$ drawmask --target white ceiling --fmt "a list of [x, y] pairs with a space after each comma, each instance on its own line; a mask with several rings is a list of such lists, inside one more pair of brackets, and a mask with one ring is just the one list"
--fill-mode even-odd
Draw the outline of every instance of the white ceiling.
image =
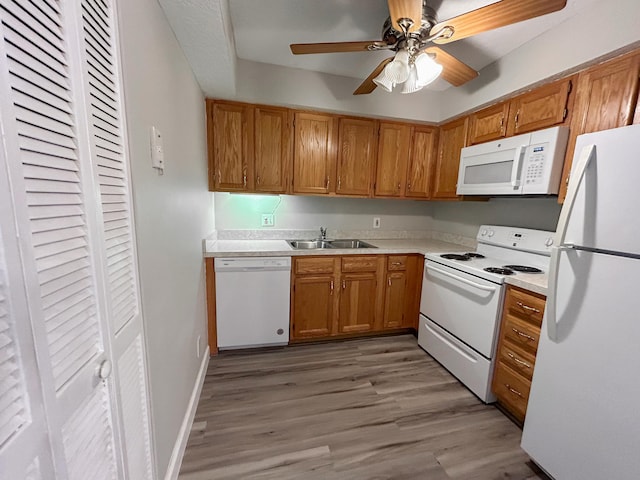
[[[232, 27], [237, 56], [241, 59], [362, 79], [366, 78], [376, 65], [389, 56], [390, 52], [368, 52], [298, 55], [290, 54], [289, 43], [302, 43], [379, 40], [383, 23], [388, 16], [387, 0], [229, 0]], [[478, 35], [441, 47], [478, 71], [547, 30], [570, 18], [584, 8], [588, 8], [596, 0], [568, 0], [566, 8], [558, 12]], [[497, 0], [429, 0], [429, 4], [436, 10], [439, 22], [492, 3]], [[428, 87], [434, 90], [443, 90], [449, 87], [448, 83], [440, 80]]]

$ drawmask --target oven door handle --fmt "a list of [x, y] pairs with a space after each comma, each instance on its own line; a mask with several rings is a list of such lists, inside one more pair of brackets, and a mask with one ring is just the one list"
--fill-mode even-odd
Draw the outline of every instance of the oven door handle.
[[497, 288], [495, 287], [483, 285], [463, 278], [440, 269], [433, 267], [430, 265], [426, 265], [425, 268], [439, 273], [445, 276], [449, 277], [467, 285], [474, 287], [481, 290], [491, 292], [495, 292]]

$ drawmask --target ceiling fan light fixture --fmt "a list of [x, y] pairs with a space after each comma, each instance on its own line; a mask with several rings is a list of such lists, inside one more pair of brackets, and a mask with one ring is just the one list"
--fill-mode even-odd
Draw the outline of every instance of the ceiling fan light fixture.
[[409, 75], [409, 53], [405, 50], [400, 50], [395, 56], [393, 60], [387, 64], [381, 73], [373, 79], [373, 82], [388, 92], [391, 92], [397, 84], [405, 82]]
[[421, 53], [414, 59], [414, 65], [416, 70], [417, 82], [419, 84], [423, 87], [433, 82], [439, 77], [443, 70], [443, 66], [439, 64], [427, 53]]

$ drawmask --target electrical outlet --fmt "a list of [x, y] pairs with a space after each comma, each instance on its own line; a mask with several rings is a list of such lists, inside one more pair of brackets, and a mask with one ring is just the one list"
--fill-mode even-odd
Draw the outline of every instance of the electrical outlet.
[[381, 225], [381, 221], [380, 217], [374, 217], [373, 220], [373, 228], [375, 229], [380, 228]]
[[274, 215], [272, 214], [262, 214], [261, 225], [263, 227], [270, 227], [274, 226]]
[[197, 338], [196, 343], [196, 352], [197, 358], [200, 358], [201, 354], [201, 338], [200, 334]]

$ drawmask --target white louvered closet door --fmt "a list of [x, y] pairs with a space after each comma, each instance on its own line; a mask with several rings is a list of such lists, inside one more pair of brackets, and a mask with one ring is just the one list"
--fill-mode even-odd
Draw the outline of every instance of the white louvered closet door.
[[99, 193], [99, 218], [102, 245], [100, 249], [107, 297], [107, 308], [112, 334], [112, 352], [115, 370], [129, 478], [139, 480], [151, 480], [153, 476], [145, 368], [144, 344], [140, 311], [129, 170], [122, 98], [120, 67], [116, 27], [115, 2], [111, 0], [81, 0], [85, 91], [85, 103], [87, 107], [91, 156], [97, 193]]
[[44, 478], [79, 480], [152, 479], [152, 469], [144, 347], [140, 314], [129, 175], [126, 155], [113, 7], [109, 0], [1, 0], [0, 91], [4, 150], [20, 256], [30, 322], [32, 326], [52, 455], [50, 459], [27, 458], [16, 468], [39, 469]]

